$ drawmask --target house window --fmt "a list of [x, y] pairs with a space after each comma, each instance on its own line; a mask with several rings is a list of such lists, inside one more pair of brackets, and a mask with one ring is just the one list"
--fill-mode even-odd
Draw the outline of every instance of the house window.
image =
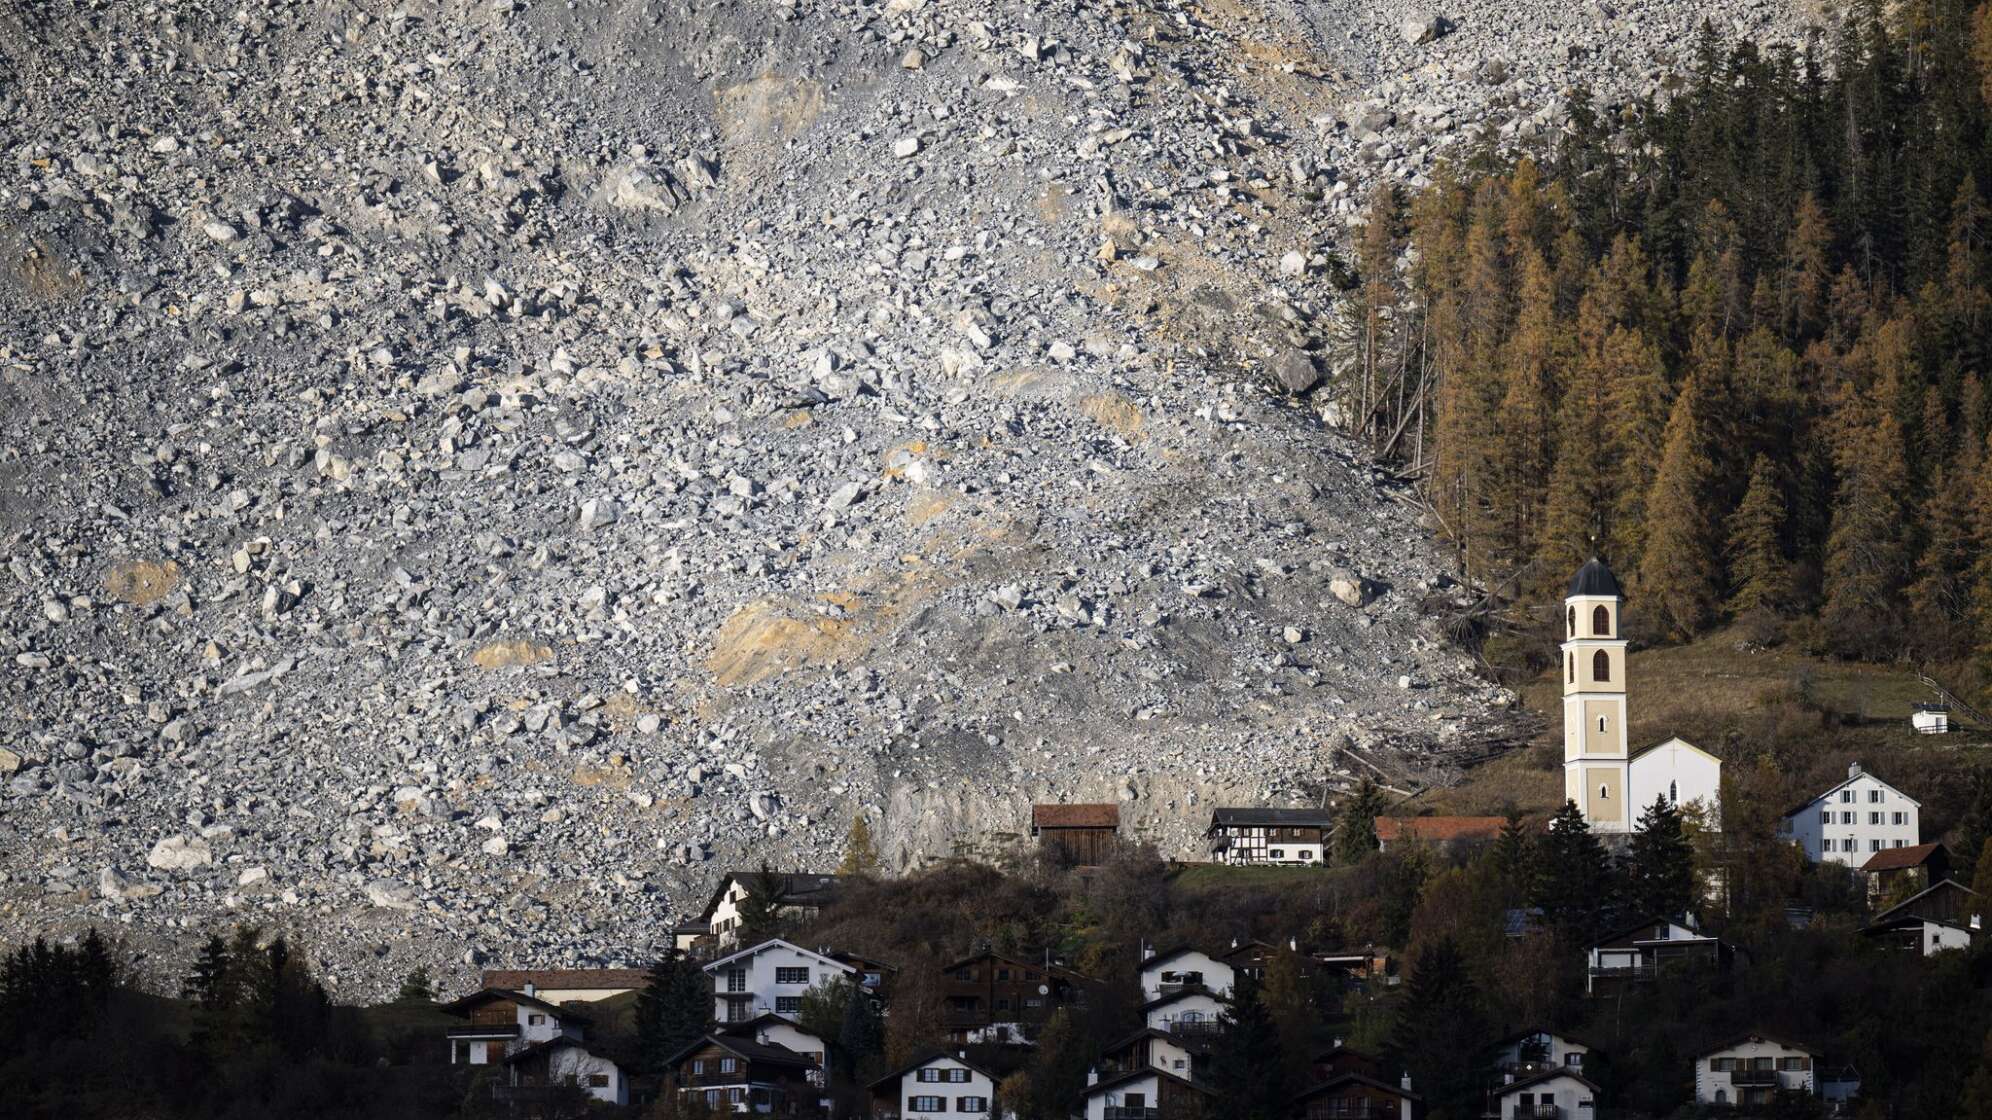
[[691, 1065], [693, 1074], [698, 1075], [705, 1073], [706, 1069], [706, 1063], [705, 1059], [693, 1059]]
[[801, 1013], [803, 1001], [801, 997], [779, 996], [775, 1000], [777, 1013], [787, 1015], [796, 1015]]
[[1821, 839], [1821, 848], [1822, 852], [1831, 852], [1835, 851], [1834, 842], [1831, 838]]
[[1869, 841], [1870, 847], [1870, 852], [1878, 852], [1882, 850], [1882, 842], [1878, 839], [1872, 839]]
[[529, 1014], [527, 1018], [528, 1025], [536, 1026], [545, 1024], [545, 1014]]
[[934, 1068], [924, 1068], [917, 1071], [916, 1080], [923, 1083], [936, 1083], [941, 1081], [941, 1070]]
[[1834, 821], [1834, 813], [1830, 810], [1825, 810], [1820, 813], [1821, 818], [1820, 823], [1823, 825], [1831, 825]]
[[1010, 980], [1010, 970], [1007, 968], [997, 968], [995, 979], [999, 982], [1004, 982]]
[[911, 1098], [909, 1104], [909, 1111], [916, 1112], [946, 1112], [946, 1105], [945, 1098], [938, 1096], [919, 1095]]
[[946, 1071], [947, 1075], [946, 1081], [950, 1083], [965, 1084], [970, 1080], [970, 1070], [963, 1068], [951, 1068]]
[[1007, 997], [999, 997], [995, 999], [995, 1010], [1000, 1011], [1008, 1011], [1011, 1007], [1011, 1000]]
[[1313, 860], [1313, 852], [1310, 850], [1302, 850], [1299, 854], [1299, 858], [1304, 862]]
[[777, 967], [776, 972], [776, 983], [782, 985], [807, 985], [809, 981], [809, 969], [805, 967]]
[[1803, 1071], [1807, 1065], [1807, 1059], [1799, 1055], [1779, 1058], [1779, 1069], [1786, 1072]]
[[1285, 853], [1284, 849], [1272, 849], [1270, 852], [1271, 858], [1276, 859], [1285, 859]]
[[586, 1084], [592, 1088], [608, 1088], [611, 1080], [606, 1073], [592, 1073], [587, 1075]]
[[746, 970], [741, 968], [729, 969], [727, 975], [727, 992], [744, 992], [746, 988]]
[[965, 1096], [957, 1098], [957, 1112], [974, 1113], [986, 1112], [988, 1107], [986, 1098], [978, 1096]]
[[1904, 847], [1906, 842], [1899, 838], [1892, 841], [1892, 847], [1897, 848]]
[[1869, 825], [1880, 825], [1882, 822], [1882, 814], [1879, 812], [1869, 812]]
[[736, 1071], [737, 1067], [737, 1059], [730, 1057], [724, 1057], [719, 1060], [719, 1071], [722, 1073], [732, 1073]]
[[1878, 789], [1872, 789], [1868, 791], [1868, 801], [1871, 803], [1881, 803], [1884, 798], [1883, 791]]
[[959, 981], [974, 981], [976, 978], [976, 973], [973, 967], [958, 969], [955, 974], [955, 979]]
[[1565, 1065], [1573, 1069], [1577, 1069], [1582, 1070], [1584, 1054], [1580, 1051], [1571, 1051], [1565, 1055]]
[[1593, 656], [1593, 678], [1599, 682], [1610, 682], [1610, 659], [1605, 650], [1599, 650]]
[[1599, 605], [1594, 608], [1592, 616], [1592, 627], [1594, 636], [1605, 637], [1610, 636], [1610, 614], [1608, 608], [1603, 605]]
[[1843, 803], [1852, 803], [1854, 799], [1853, 790], [1840, 790], [1839, 800]]
[[1906, 825], [1906, 813], [1902, 812], [1893, 812], [1891, 815], [1891, 824], [1898, 826]]

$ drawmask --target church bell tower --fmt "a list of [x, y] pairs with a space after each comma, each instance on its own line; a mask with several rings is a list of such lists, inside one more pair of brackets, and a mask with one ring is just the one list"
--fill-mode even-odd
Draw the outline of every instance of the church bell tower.
[[1626, 643], [1620, 636], [1621, 587], [1608, 567], [1595, 556], [1572, 577], [1565, 601], [1565, 638], [1562, 649], [1565, 795], [1580, 808], [1593, 832], [1624, 833], [1632, 828], [1626, 712]]

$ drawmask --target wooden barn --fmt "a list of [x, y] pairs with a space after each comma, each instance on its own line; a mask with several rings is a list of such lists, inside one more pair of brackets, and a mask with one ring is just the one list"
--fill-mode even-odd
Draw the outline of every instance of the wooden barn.
[[1084, 866], [1104, 864], [1118, 841], [1119, 811], [1116, 804], [1053, 804], [1032, 806], [1032, 835], [1038, 839], [1041, 848], [1063, 862]]

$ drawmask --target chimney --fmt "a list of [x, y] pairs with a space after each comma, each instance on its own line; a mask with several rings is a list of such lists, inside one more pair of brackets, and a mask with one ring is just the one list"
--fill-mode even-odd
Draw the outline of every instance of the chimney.
[[1407, 1072], [1400, 1077], [1400, 1088], [1407, 1093], [1412, 1091], [1412, 1079], [1409, 1073]]
[[1141, 959], [1145, 961], [1153, 958], [1156, 954], [1154, 947], [1144, 939], [1141, 943]]
[[1298, 953], [1297, 938], [1289, 938], [1289, 951]]
[[530, 997], [536, 997], [537, 993], [537, 986], [533, 981], [529, 980], [525, 983], [523, 990], [524, 994]]
[[1849, 763], [1848, 772], [1849, 779], [1860, 776], [1863, 772], [1862, 764], [1858, 761]]
[[1099, 1072], [1097, 1067], [1089, 1067], [1086, 1084], [1089, 1088], [1097, 1084], [1099, 1080]]
[[1969, 921], [1969, 928], [1974, 931], [1982, 930], [1982, 917], [1978, 914], [1971, 914]]
[[1238, 941], [1235, 937], [1230, 940], [1230, 948], [1235, 949], [1238, 947]]

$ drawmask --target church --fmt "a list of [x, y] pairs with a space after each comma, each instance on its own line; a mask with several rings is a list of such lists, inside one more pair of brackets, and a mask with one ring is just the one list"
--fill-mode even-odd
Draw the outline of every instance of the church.
[[1565, 796], [1579, 807], [1593, 832], [1609, 834], [1633, 832], [1641, 813], [1660, 796], [1685, 809], [1695, 806], [1710, 829], [1720, 831], [1720, 759], [1683, 740], [1673, 737], [1633, 753], [1629, 752], [1627, 710], [1627, 643], [1620, 635], [1620, 618], [1624, 597], [1618, 581], [1602, 560], [1594, 557], [1572, 577], [1565, 601], [1565, 640], [1562, 644]]

